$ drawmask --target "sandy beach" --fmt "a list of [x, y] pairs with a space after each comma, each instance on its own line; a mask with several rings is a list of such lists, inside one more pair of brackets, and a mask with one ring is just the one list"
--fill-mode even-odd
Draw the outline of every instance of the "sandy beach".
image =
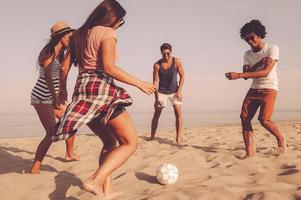
[[[283, 121], [277, 123], [286, 137], [288, 146], [286, 153], [282, 154], [278, 151], [275, 139], [258, 124], [254, 124], [256, 153], [254, 158], [243, 160], [239, 159], [244, 155], [244, 146], [241, 133], [241, 128], [239, 124], [231, 124], [220, 126], [189, 128], [183, 129], [189, 145], [180, 147], [174, 143], [175, 133], [174, 129], [158, 132], [158, 139], [154, 141], [147, 141], [148, 131], [139, 131], [139, 149], [123, 166], [114, 173], [114, 185], [124, 194], [115, 199], [130, 200], [146, 199], [155, 200], [200, 199], [209, 200], [213, 199], [224, 200], [255, 200], [259, 199], [276, 200], [290, 200], [301, 199], [301, 121]], [[65, 146], [63, 142], [53, 144], [44, 160], [40, 175], [33, 175], [25, 173], [30, 169], [36, 148], [42, 137], [0, 139], [0, 199], [20, 200], [51, 199], [86, 200], [98, 198], [82, 189], [81, 181], [87, 177], [96, 169], [98, 156], [102, 145], [95, 135], [78, 135], [76, 142], [76, 151], [81, 157], [81, 161], [69, 162], [64, 161]], [[157, 167], [163, 163], [172, 163], [178, 167], [180, 174], [178, 182], [169, 186], [163, 186], [158, 183], [155, 176]]]

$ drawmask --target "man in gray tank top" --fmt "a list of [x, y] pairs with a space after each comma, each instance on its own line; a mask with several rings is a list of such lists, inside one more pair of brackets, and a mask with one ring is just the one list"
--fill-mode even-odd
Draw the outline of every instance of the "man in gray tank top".
[[[171, 53], [172, 51], [172, 47], [169, 43], [165, 43], [160, 46], [162, 58], [154, 64], [153, 75], [153, 82], [157, 87], [158, 89], [155, 94], [155, 101], [154, 106], [155, 110], [154, 115], [152, 119], [151, 131], [151, 135], [150, 140], [154, 140], [158, 124], [159, 118], [164, 107], [166, 106], [167, 100], [169, 100], [173, 106], [176, 119], [176, 142], [179, 144], [183, 144], [182, 127], [182, 113], [181, 109], [182, 99], [182, 89], [184, 81], [184, 70], [181, 62], [179, 58], [172, 57]], [[178, 84], [177, 77], [178, 73], [180, 78]]]

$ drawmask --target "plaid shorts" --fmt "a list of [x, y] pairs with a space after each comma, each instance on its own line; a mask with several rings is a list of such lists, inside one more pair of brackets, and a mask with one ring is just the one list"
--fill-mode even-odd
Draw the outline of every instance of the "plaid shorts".
[[72, 135], [83, 125], [85, 125], [91, 121], [96, 118], [100, 119], [105, 125], [109, 119], [117, 106], [128, 106], [132, 104], [132, 100], [128, 93], [124, 89], [119, 87], [114, 84], [113, 78], [109, 76], [103, 72], [99, 71], [86, 71], [79, 74], [77, 79], [73, 95], [72, 101], [69, 105], [64, 115], [58, 124], [58, 128], [56, 133], [52, 137], [52, 141], [57, 141], [66, 139]]

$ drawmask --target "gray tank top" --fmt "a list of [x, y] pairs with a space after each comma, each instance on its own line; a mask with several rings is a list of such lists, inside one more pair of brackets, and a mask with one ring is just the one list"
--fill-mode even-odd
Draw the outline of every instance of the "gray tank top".
[[160, 67], [159, 68], [159, 92], [165, 94], [171, 94], [176, 92], [178, 88], [177, 74], [177, 70], [175, 64], [175, 59], [173, 56], [171, 65], [168, 69], [164, 69], [161, 62], [159, 62]]

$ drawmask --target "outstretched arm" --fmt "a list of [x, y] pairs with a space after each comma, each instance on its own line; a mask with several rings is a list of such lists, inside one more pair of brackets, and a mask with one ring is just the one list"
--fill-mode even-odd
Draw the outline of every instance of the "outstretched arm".
[[155, 90], [155, 86], [152, 84], [142, 81], [126, 72], [117, 66], [116, 67], [115, 60], [116, 41], [114, 38], [110, 38], [103, 41], [101, 45], [103, 66], [105, 73], [106, 73], [111, 76], [115, 79], [124, 83], [132, 85], [139, 88], [140, 90], [149, 95], [153, 93]]

